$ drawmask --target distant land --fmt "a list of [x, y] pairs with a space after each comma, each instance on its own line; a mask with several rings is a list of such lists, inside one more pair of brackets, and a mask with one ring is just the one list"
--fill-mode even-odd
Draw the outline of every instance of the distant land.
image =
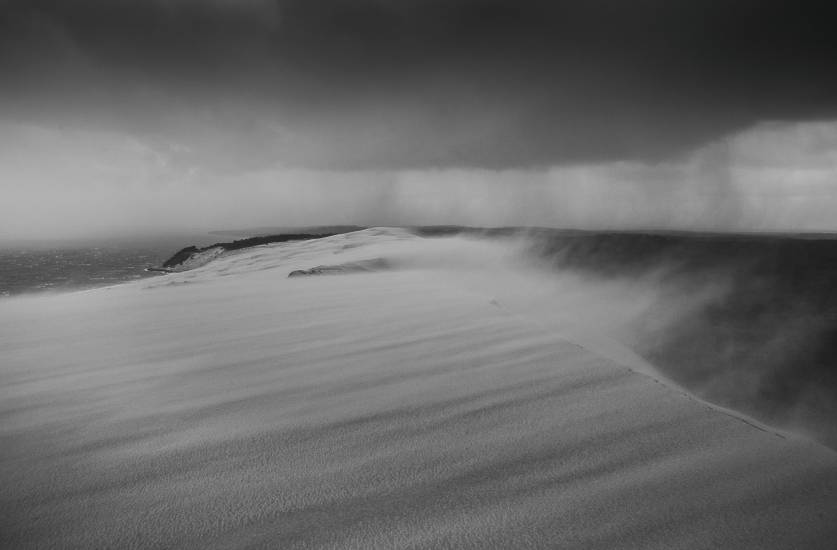
[[767, 239], [778, 238], [815, 240], [820, 239], [837, 239], [837, 232], [786, 232], [764, 231], [719, 231], [681, 230], [645, 228], [631, 229], [587, 229], [534, 226], [506, 226], [490, 227], [447, 225], [430, 225], [428, 226], [407, 226], [412, 230], [424, 236], [449, 235], [464, 233], [473, 233], [491, 236], [524, 232], [548, 232], [552, 234], [572, 236], [597, 235], [639, 235], [662, 236], [698, 238], [720, 238], [733, 239], [737, 238], [750, 239]]
[[216, 230], [208, 232], [211, 235], [218, 235], [240, 237], [255, 237], [293, 233], [298, 234], [335, 234], [352, 232], [366, 229], [366, 227], [353, 225], [326, 225], [324, 226], [267, 226], [244, 229], [238, 229]]
[[168, 272], [189, 270], [206, 264], [224, 252], [238, 250], [267, 244], [317, 239], [332, 236], [340, 233], [334, 232], [317, 232], [315, 233], [288, 233], [250, 237], [229, 242], [217, 242], [202, 248], [192, 245], [181, 249], [164, 262], [161, 267], [148, 267], [146, 271], [155, 271]]
[[[694, 237], [733, 237], [752, 238], [771, 237], [801, 239], [837, 239], [837, 232], [739, 231], [719, 231], [681, 230], [650, 228], [624, 229], [585, 229], [538, 226], [500, 226], [490, 227], [442, 224], [438, 225], [408, 225], [404, 227], [423, 235], [469, 233], [484, 233], [495, 235], [509, 232], [532, 231], [543, 231], [556, 232], [570, 235], [575, 234], [583, 235], [587, 234], [664, 235]], [[226, 229], [209, 231], [207, 235], [214, 235], [238, 237], [255, 237], [294, 233], [319, 234], [329, 233], [334, 234], [347, 233], [367, 229], [369, 226], [347, 225], [314, 225], [312, 226], [262, 226], [250, 228]]]

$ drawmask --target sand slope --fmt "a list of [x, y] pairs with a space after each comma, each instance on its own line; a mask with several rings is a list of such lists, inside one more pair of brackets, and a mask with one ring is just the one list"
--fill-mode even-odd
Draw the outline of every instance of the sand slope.
[[[371, 230], [309, 242], [272, 245], [227, 255], [198, 270], [112, 288], [64, 295], [3, 300], [0, 310], [0, 548], [78, 547], [470, 548], [832, 548], [837, 532], [837, 454], [818, 445], [757, 428], [561, 337], [477, 289], [441, 275], [441, 263], [423, 267], [410, 263], [411, 251], [437, 246], [396, 230]], [[383, 257], [392, 270], [287, 279], [290, 271]]]

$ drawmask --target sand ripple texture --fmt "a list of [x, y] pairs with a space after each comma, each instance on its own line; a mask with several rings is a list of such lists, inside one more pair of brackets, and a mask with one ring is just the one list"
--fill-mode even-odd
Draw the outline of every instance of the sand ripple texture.
[[[464, 273], [480, 244], [454, 239], [425, 240], [399, 230], [376, 229], [315, 241], [254, 248], [223, 256], [197, 270], [109, 288], [61, 295], [6, 299], [0, 305], [0, 542], [3, 548], [596, 548], [833, 548], [837, 527], [837, 455], [803, 438], [772, 431], [720, 410], [524, 315], [445, 267], [455, 258]], [[288, 279], [292, 270], [385, 258], [387, 269]]]

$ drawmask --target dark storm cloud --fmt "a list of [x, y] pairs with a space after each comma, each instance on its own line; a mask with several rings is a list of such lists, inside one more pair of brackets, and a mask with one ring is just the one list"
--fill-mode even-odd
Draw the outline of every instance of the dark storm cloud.
[[182, 144], [183, 154], [237, 168], [277, 163], [322, 168], [398, 168], [436, 166], [472, 166], [498, 168], [623, 159], [655, 160], [672, 156], [760, 121], [828, 118], [837, 115], [837, 49], [831, 22], [821, 2], [729, 1], [676, 2], [659, 0], [562, 2], [558, 1], [394, 0], [277, 1], [261, 0], [8, 0], [0, 3], [0, 91], [4, 116], [25, 120], [90, 126], [143, 134]]

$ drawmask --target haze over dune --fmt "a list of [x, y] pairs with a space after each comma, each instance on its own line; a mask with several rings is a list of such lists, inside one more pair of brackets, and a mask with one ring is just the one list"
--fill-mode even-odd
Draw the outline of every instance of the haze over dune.
[[[0, 473], [7, 482], [0, 487], [4, 547], [175, 547], [392, 548], [485, 547], [686, 548], [710, 545], [743, 548], [831, 548], [837, 511], [837, 454], [815, 443], [708, 404], [666, 383], [651, 366], [583, 323], [584, 309], [551, 317], [519, 298], [537, 297], [514, 284], [535, 281], [518, 263], [520, 249], [507, 243], [458, 237], [427, 239], [397, 229], [373, 229], [311, 241], [274, 244], [230, 252], [199, 269], [124, 285], [55, 296], [10, 298], [0, 302], [2, 368]], [[328, 275], [288, 278], [290, 272], [320, 265], [333, 266]]]

